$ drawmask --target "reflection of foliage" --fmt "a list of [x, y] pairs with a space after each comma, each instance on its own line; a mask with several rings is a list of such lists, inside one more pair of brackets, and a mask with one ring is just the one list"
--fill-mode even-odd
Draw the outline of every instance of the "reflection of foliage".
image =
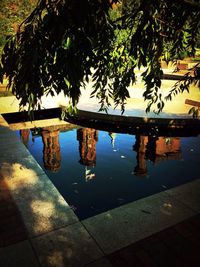
[[122, 1], [121, 9], [110, 13], [112, 7], [111, 3], [121, 2], [117, 0], [91, 1], [84, 0], [54, 1], [41, 0], [35, 10], [25, 21], [15, 37], [10, 40], [5, 47], [1, 62], [0, 76], [1, 80], [5, 73], [9, 79], [9, 85], [14, 93], [21, 101], [22, 106], [29, 104], [30, 109], [38, 107], [42, 95], [47, 94], [53, 95], [62, 92], [71, 98], [73, 107], [77, 104], [80, 94], [80, 87], [85, 85], [91, 75], [95, 81], [93, 93], [99, 100], [101, 110], [106, 110], [109, 105], [109, 97], [113, 98], [116, 106], [119, 105], [124, 112], [126, 100], [129, 94], [127, 89], [130, 83], [135, 83], [135, 72], [137, 68], [144, 68], [142, 76], [146, 87], [144, 99], [148, 101], [147, 112], [154, 104], [160, 112], [163, 108], [164, 104], [160, 90], [162, 74], [161, 59], [166, 61], [179, 59], [185, 52], [189, 55], [194, 55], [199, 27], [200, 5], [199, 1], [180, 0], [170, 1], [159, 0]]
[[2, 47], [5, 43], [7, 38], [12, 35], [16, 32], [18, 27], [23, 20], [28, 16], [36, 5], [36, 4], [38, 0], [1, 0], [0, 3], [0, 47]]

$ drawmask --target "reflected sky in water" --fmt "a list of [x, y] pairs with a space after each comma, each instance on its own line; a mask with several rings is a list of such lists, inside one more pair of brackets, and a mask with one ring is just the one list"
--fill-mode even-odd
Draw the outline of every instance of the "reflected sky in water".
[[68, 131], [51, 130], [49, 126], [49, 130], [42, 130], [35, 136], [30, 132], [26, 130], [18, 133], [21, 138], [37, 161], [42, 166], [53, 183], [69, 204], [80, 219], [86, 218], [116, 207], [179, 185], [199, 178], [200, 150], [200, 137], [162, 137], [109, 133], [88, 128], [76, 129]]

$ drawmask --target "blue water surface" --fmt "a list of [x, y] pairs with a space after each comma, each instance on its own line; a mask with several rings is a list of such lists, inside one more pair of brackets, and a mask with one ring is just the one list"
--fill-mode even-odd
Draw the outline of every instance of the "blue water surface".
[[[55, 172], [44, 168], [44, 145], [41, 135], [33, 136], [30, 134], [27, 146], [31, 153], [45, 171], [55, 186], [81, 220], [95, 215], [116, 207], [179, 185], [200, 178], [199, 172], [200, 156], [200, 137], [184, 137], [178, 138], [179, 148], [166, 153], [157, 156], [154, 150], [156, 146], [152, 148], [153, 159], [144, 153], [139, 153], [146, 165], [146, 170], [142, 175], [137, 173], [136, 168], [138, 161], [139, 150], [135, 147], [137, 136], [128, 134], [115, 134], [102, 131], [96, 131], [97, 136], [97, 140], [93, 142], [93, 146], [90, 147], [90, 138], [88, 150], [94, 150], [96, 157], [95, 163], [89, 165], [81, 163], [80, 140], [77, 139], [77, 128], [69, 131], [64, 131], [59, 133], [59, 140], [61, 160], [59, 169]], [[172, 137], [162, 139], [168, 142], [173, 141]]]

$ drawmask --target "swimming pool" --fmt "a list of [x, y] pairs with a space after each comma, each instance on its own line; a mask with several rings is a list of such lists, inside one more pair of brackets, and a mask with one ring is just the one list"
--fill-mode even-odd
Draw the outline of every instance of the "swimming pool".
[[116, 207], [159, 192], [199, 178], [200, 150], [200, 137], [177, 137], [150, 135], [135, 134], [135, 135], [109, 132], [97, 130], [89, 128], [75, 128], [71, 130], [66, 130], [55, 126], [32, 130], [22, 130], [17, 132], [17, 134], [47, 174], [55, 186], [68, 203], [73, 209], [79, 219], [84, 219], [95, 215]]

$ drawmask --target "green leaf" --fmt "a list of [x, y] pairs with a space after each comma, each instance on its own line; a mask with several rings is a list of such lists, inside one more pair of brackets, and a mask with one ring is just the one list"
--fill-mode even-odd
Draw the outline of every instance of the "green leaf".
[[70, 87], [70, 82], [65, 76], [64, 79], [66, 85], [69, 90]]

